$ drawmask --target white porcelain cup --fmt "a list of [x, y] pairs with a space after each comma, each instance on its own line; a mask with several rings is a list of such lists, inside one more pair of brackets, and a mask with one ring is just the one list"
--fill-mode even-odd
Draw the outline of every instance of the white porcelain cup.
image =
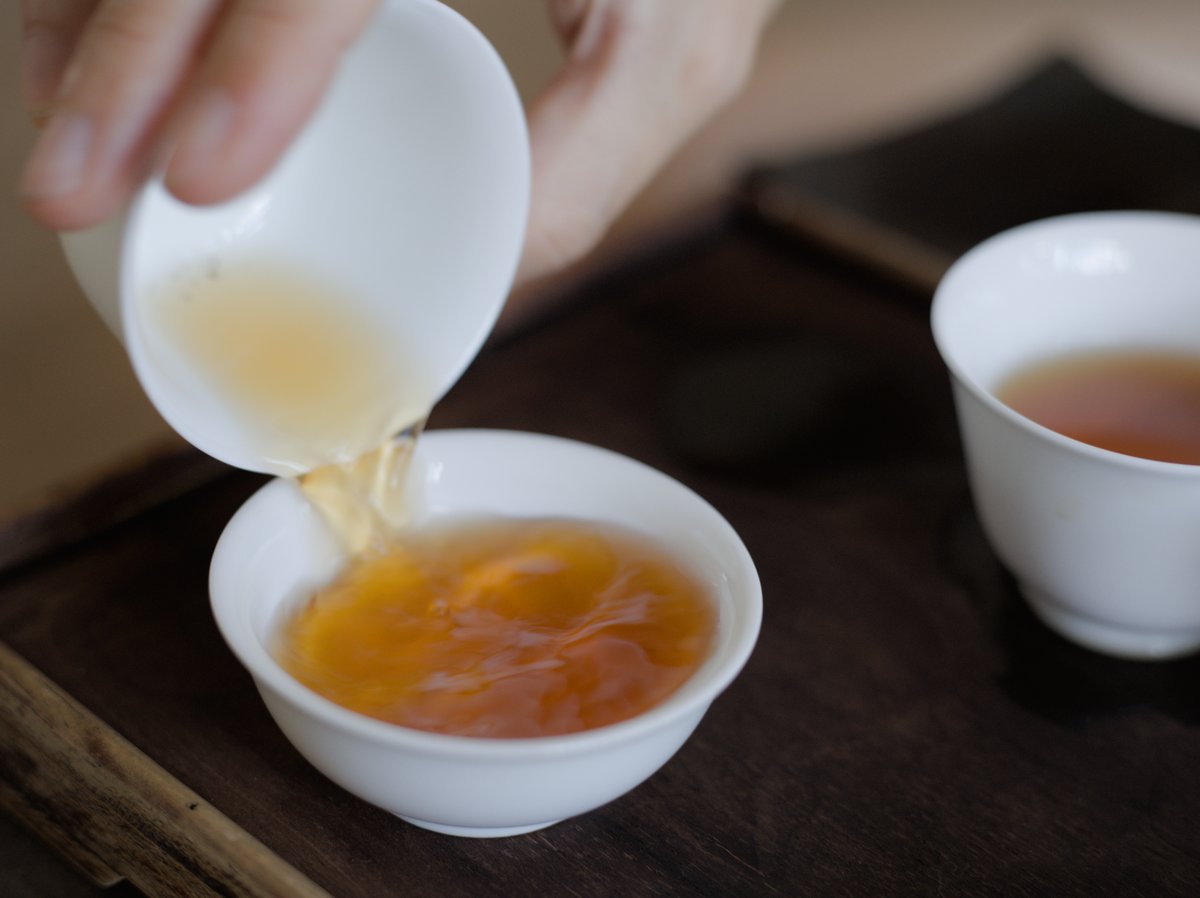
[[[282, 670], [269, 650], [282, 614], [334, 575], [345, 560], [340, 545], [292, 480], [275, 479], [246, 502], [229, 523], [214, 552], [210, 583], [213, 611], [222, 635], [255, 682], [270, 713], [293, 744], [318, 770], [352, 793], [419, 826], [449, 834], [486, 837], [525, 833], [595, 808], [633, 788], [664, 764], [688, 738], [711, 704], [744, 666], [758, 635], [762, 611], [761, 589], [753, 562], [736, 533], [715, 509], [680, 483], [638, 462], [602, 449], [554, 437], [499, 431], [428, 431], [418, 442], [407, 489], [414, 503], [414, 528], [465, 516], [566, 517], [619, 524], [651, 535], [711, 589], [719, 615], [714, 651], [686, 683], [662, 703], [628, 720], [569, 735], [514, 739], [460, 737], [408, 729], [356, 714], [310, 691]], [[721, 788], [721, 783], [695, 782], [693, 789]]]
[[297, 473], [278, 463], [271, 433], [258, 433], [236, 409], [200, 402], [151, 350], [154, 322], [144, 312], [144, 294], [179, 273], [217, 270], [262, 258], [339, 288], [345, 302], [361, 302], [418, 374], [420, 394], [407, 399], [428, 409], [453, 384], [485, 340], [509, 291], [523, 242], [529, 190], [529, 150], [522, 105], [505, 67], [483, 35], [457, 13], [434, 0], [386, 0], [346, 59], [316, 115], [271, 175], [244, 195], [216, 207], [195, 208], [174, 200], [156, 180], [144, 186], [121, 216], [94, 229], [62, 235], [67, 258], [88, 297], [123, 342], [143, 388], [169, 425], [200, 449], [237, 467], [273, 474]]
[[1106, 212], [1068, 216], [1032, 223], [996, 236], [970, 251], [950, 269], [936, 291], [932, 312], [933, 335], [950, 372], [974, 501], [988, 539], [1036, 613], [1054, 630], [1086, 647], [1118, 656], [1154, 660], [1200, 649], [1200, 466], [1161, 462], [1119, 454], [1066, 438], [1014, 412], [995, 398], [995, 390], [1013, 374], [1034, 363], [1070, 353], [1112, 350], [1161, 350], [1200, 356], [1200, 218], [1160, 213]]

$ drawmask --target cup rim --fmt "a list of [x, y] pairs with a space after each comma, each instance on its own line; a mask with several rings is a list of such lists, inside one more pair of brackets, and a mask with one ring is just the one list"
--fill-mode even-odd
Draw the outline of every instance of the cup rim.
[[762, 620], [762, 586], [748, 550], [732, 526], [711, 504], [682, 483], [639, 461], [601, 447], [561, 437], [500, 429], [450, 429], [429, 431], [420, 438], [424, 444], [462, 440], [514, 440], [555, 445], [566, 451], [589, 453], [661, 481], [668, 481], [694, 509], [693, 514], [707, 517], [731, 551], [746, 589], [735, 596], [739, 620], [721, 660], [699, 668], [682, 686], [664, 700], [633, 717], [607, 725], [568, 734], [514, 738], [461, 736], [413, 729], [373, 718], [346, 708], [305, 687], [282, 668], [254, 633], [247, 608], [233, 601], [222, 581], [226, 554], [249, 537], [241, 531], [251, 531], [258, 509], [283, 490], [294, 489], [293, 481], [276, 477], [260, 488], [239, 507], [224, 529], [214, 551], [209, 580], [213, 615], [224, 640], [252, 677], [302, 714], [343, 733], [390, 748], [445, 758], [485, 760], [524, 760], [580, 754], [634, 741], [667, 728], [706, 708], [740, 674], [756, 643]]
[[1108, 210], [1058, 215], [1024, 223], [994, 234], [969, 249], [948, 268], [936, 287], [930, 309], [931, 330], [936, 347], [953, 380], [985, 407], [1012, 425], [1050, 444], [1111, 465], [1140, 470], [1148, 474], [1172, 477], [1200, 477], [1200, 465], [1165, 461], [1124, 454], [1066, 436], [1019, 413], [997, 398], [963, 370], [956, 353], [949, 350], [944, 328], [944, 310], [964, 273], [979, 264], [981, 260], [1014, 243], [1026, 240], [1037, 233], [1104, 223], [1139, 227], [1147, 225], [1169, 226], [1194, 232], [1200, 242], [1200, 216], [1185, 213], [1149, 210]]

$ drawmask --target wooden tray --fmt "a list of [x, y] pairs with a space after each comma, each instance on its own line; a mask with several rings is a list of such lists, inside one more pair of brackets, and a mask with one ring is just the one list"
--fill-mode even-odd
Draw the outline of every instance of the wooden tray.
[[479, 842], [441, 837], [409, 826], [343, 793], [314, 772], [283, 740], [210, 622], [205, 587], [206, 564], [218, 531], [259, 479], [232, 473], [77, 545], [9, 571], [0, 584], [2, 775], [5, 804], [100, 879], [124, 876], [151, 895], [713, 895], [930, 892], [1000, 894], [1190, 893], [1200, 882], [1199, 664], [1147, 665], [1115, 661], [1072, 648], [1031, 620], [979, 535], [966, 490], [943, 372], [910, 298], [805, 252], [779, 253], [734, 223], [674, 256], [596, 285], [596, 302], [486, 352], [438, 413], [436, 424], [538, 429], [600, 443], [670, 471], [713, 501], [742, 533], [760, 568], [767, 602], [763, 634], [753, 660], [677, 757], [645, 785], [596, 812], [527, 837]]
[[[497, 841], [453, 840], [412, 827], [340, 791], [311, 769], [280, 735], [211, 623], [206, 594], [206, 566], [219, 529], [262, 480], [217, 469], [187, 453], [135, 472], [0, 538], [0, 772], [0, 801], [99, 883], [125, 878], [149, 895], [339, 896], [952, 894], [957, 895], [1196, 895], [1200, 877], [1200, 659], [1146, 665], [1103, 658], [1065, 643], [1033, 620], [979, 533], [967, 490], [945, 375], [927, 332], [925, 286], [843, 261], [735, 215], [683, 247], [593, 283], [562, 315], [488, 349], [438, 410], [432, 426], [504, 427], [561, 434], [606, 446], [666, 470], [709, 498], [742, 534], [761, 571], [766, 605], [763, 633], [751, 662], [673, 761], [641, 787], [602, 809], [535, 834]], [[962, 221], [976, 222], [965, 194]]]

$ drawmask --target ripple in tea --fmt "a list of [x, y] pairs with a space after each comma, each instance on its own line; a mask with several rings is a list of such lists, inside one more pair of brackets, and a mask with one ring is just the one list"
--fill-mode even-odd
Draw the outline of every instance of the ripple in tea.
[[1033, 421], [1066, 436], [1113, 452], [1166, 462], [1200, 464], [1200, 356], [1150, 351], [1106, 351], [1064, 356], [1028, 367], [1007, 380], [995, 394], [999, 400]]
[[476, 737], [529, 737], [572, 733], [628, 719], [663, 701], [689, 678], [711, 652], [717, 620], [714, 598], [665, 551], [642, 536], [617, 528], [567, 520], [503, 520], [458, 524], [440, 531], [407, 535], [387, 550], [353, 558], [336, 581], [318, 592], [282, 622], [275, 652], [278, 661], [297, 680], [334, 702], [365, 715], [415, 729]]

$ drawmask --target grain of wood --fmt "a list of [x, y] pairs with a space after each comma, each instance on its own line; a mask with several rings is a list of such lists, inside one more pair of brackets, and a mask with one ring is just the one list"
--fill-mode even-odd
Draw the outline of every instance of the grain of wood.
[[90, 713], [7, 646], [0, 646], [0, 803], [95, 883], [106, 886], [126, 878], [149, 896], [184, 898], [243, 896], [247, 898], [330, 898], [327, 894]]

